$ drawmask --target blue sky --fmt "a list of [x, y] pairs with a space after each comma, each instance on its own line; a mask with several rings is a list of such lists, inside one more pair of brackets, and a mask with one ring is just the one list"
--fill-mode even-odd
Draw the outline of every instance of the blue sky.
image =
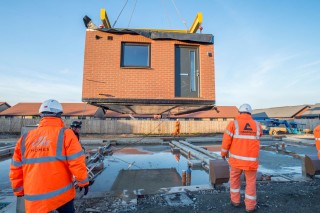
[[[319, 103], [320, 75], [320, 1], [315, 0], [159, 0], [129, 0], [115, 27], [181, 29], [185, 29], [183, 19], [189, 28], [197, 12], [203, 12], [203, 33], [212, 33], [215, 37], [216, 105], [233, 105], [238, 106], [246, 102], [251, 104], [253, 108], [258, 108]], [[98, 26], [100, 22], [99, 15], [101, 8], [106, 8], [111, 24], [115, 22], [126, 0], [71, 0], [65, 1], [59, 0], [35, 1], [1, 0], [0, 5], [0, 19], [2, 23], [0, 30], [0, 101], [5, 101], [12, 105], [21, 102], [41, 102], [49, 98], [54, 98], [62, 102], [81, 102], [81, 95], [84, 49], [85, 29], [82, 19], [87, 14]], [[178, 7], [178, 14], [173, 3]], [[135, 10], [132, 14], [135, 3]]]

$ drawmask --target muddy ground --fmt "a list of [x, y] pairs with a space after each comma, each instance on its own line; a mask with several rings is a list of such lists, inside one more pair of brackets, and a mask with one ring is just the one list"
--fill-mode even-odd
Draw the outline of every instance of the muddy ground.
[[[206, 190], [182, 192], [171, 194], [168, 202], [168, 195], [163, 194], [151, 195], [140, 195], [134, 200], [129, 202], [124, 199], [107, 194], [103, 197], [87, 199], [76, 199], [77, 212], [148, 212], [152, 213], [157, 212], [161, 213], [176, 212], [231, 212], [245, 212], [243, 191], [241, 197], [242, 201], [240, 207], [236, 208], [230, 205], [229, 194], [227, 187], [219, 187], [214, 190]], [[258, 202], [256, 212], [312, 212], [320, 212], [320, 179], [299, 182], [258, 182], [257, 187], [257, 200]], [[189, 200], [189, 203], [173, 202], [183, 196], [185, 200]], [[243, 184], [242, 189], [245, 189]]]

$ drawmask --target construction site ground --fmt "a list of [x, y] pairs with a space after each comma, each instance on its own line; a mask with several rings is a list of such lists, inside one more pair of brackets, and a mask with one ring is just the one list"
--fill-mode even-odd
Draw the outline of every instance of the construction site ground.
[[[197, 190], [193, 187], [185, 187], [183, 192], [175, 192], [168, 194], [160, 194], [140, 196], [135, 200], [128, 201], [124, 198], [115, 197], [107, 193], [101, 196], [95, 198], [89, 197], [76, 200], [77, 212], [160, 212], [158, 213], [179, 212], [183, 213], [186, 212], [245, 212], [245, 208], [242, 196], [242, 201], [240, 207], [236, 208], [230, 205], [229, 190], [223, 187], [219, 189], [209, 189]], [[293, 182], [257, 182], [257, 212], [295, 212], [299, 213], [306, 212], [319, 212], [320, 204], [320, 179], [314, 179], [316, 180]], [[245, 188], [243, 184], [242, 189]], [[242, 195], [244, 194], [242, 190]]]
[[[134, 197], [129, 197], [124, 193], [119, 196], [111, 192], [99, 192], [89, 191], [88, 195], [84, 196], [79, 192], [75, 200], [77, 212], [245, 212], [244, 199], [244, 181], [241, 192], [241, 206], [237, 208], [230, 206], [229, 187], [228, 183], [214, 187], [210, 184], [185, 186], [179, 186], [167, 188], [163, 188], [156, 193], [139, 193]], [[320, 207], [320, 177], [317, 176], [313, 179], [300, 175], [290, 176], [281, 176], [273, 175], [272, 180], [257, 181], [257, 212], [318, 212]], [[315, 154], [316, 152], [312, 135], [289, 135], [283, 138], [268, 136], [263, 136], [261, 143], [261, 149], [269, 153], [278, 153], [275, 155], [287, 156], [284, 162], [298, 159], [305, 154]], [[162, 141], [168, 136], [160, 136], [118, 135], [82, 135], [82, 143], [88, 146], [100, 146], [108, 142], [116, 142], [122, 144], [150, 144]], [[181, 136], [180, 139], [194, 143], [211, 142], [216, 144], [221, 143], [222, 135], [210, 134], [212, 135]], [[14, 202], [14, 197], [10, 197], [11, 194], [7, 188], [0, 191], [0, 203], [5, 203]], [[0, 142], [9, 144], [16, 142], [17, 136], [7, 136], [1, 135]], [[285, 143], [287, 149], [282, 150], [282, 143]], [[2, 208], [0, 212], [11, 212], [4, 210], [9, 208]], [[275, 164], [280, 162], [273, 162], [271, 158], [270, 164]], [[277, 152], [275, 144], [279, 144]], [[14, 209], [13, 205], [10, 210]], [[278, 161], [275, 157], [274, 161]]]
[[[229, 184], [214, 187], [210, 184], [206, 185], [173, 187], [172, 188], [164, 189], [159, 193], [153, 194], [138, 195], [133, 199], [129, 199], [125, 196], [115, 196], [111, 193], [99, 194], [92, 194], [89, 196], [76, 199], [76, 203], [78, 208], [78, 212], [176, 212], [245, 212], [244, 199], [244, 183], [243, 181], [241, 193], [242, 194], [240, 207], [236, 208], [230, 205]], [[320, 180], [318, 176], [313, 179], [300, 176], [290, 179], [276, 179], [273, 181], [257, 181], [257, 212], [317, 212], [320, 207]], [[262, 149], [273, 151], [275, 144], [279, 143], [279, 152], [281, 152], [281, 146], [284, 142], [290, 149], [297, 149], [292, 152], [286, 149], [282, 154], [295, 158], [304, 155], [299, 152], [308, 152], [304, 154], [315, 154], [316, 152], [312, 135], [289, 135], [282, 138], [270, 136], [265, 136], [261, 141]], [[204, 137], [187, 137], [186, 141], [198, 142], [209, 141], [221, 141], [221, 135], [211, 135]], [[136, 139], [131, 139], [133, 143]], [[147, 141], [151, 141], [149, 137]], [[155, 136], [154, 140], [157, 140]]]

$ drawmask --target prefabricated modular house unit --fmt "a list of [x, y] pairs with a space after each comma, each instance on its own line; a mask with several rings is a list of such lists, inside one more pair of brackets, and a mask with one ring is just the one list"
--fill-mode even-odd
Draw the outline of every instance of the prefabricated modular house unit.
[[148, 30], [104, 28], [92, 29], [87, 28], [86, 32], [83, 77], [82, 101], [121, 113], [134, 114], [179, 114], [212, 108], [215, 104], [215, 84], [213, 35], [209, 34], [164, 32], [160, 32]]

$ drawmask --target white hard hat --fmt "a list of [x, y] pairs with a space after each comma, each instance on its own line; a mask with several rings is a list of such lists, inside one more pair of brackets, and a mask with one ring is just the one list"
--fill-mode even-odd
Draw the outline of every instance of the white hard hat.
[[250, 113], [252, 113], [252, 109], [250, 105], [248, 104], [242, 104], [239, 108], [239, 112], [244, 112], [252, 114]]
[[41, 105], [39, 109], [39, 113], [43, 114], [47, 113], [52, 114], [56, 114], [61, 113], [63, 112], [62, 105], [57, 101], [53, 99], [49, 99], [49, 100], [44, 101]]

